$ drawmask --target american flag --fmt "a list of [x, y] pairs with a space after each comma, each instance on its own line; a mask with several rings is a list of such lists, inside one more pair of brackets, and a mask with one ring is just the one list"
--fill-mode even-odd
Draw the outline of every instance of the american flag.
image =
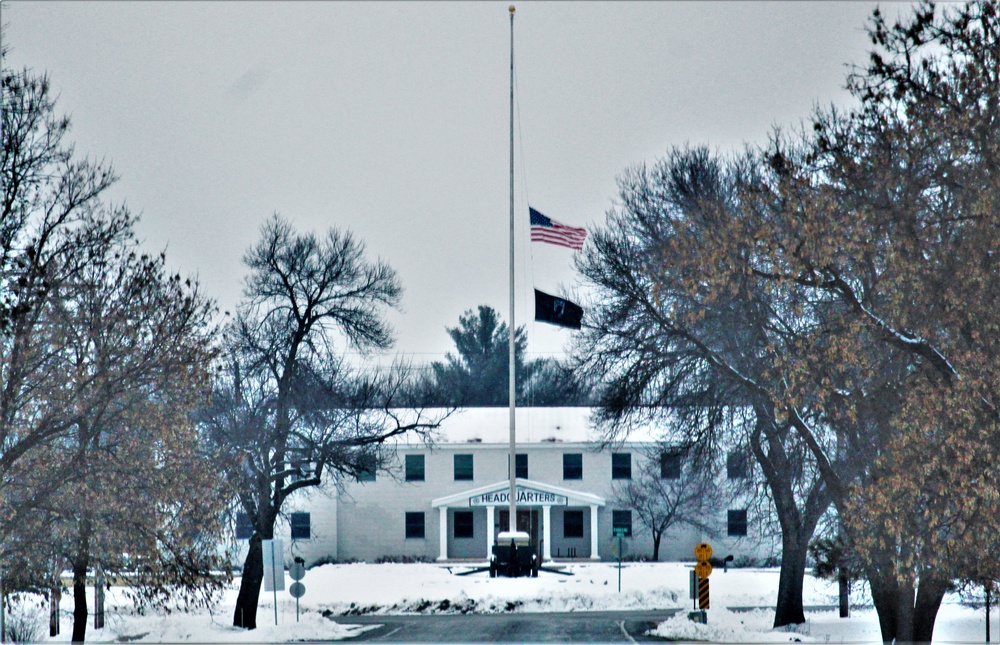
[[545, 242], [577, 250], [582, 250], [586, 234], [586, 229], [564, 225], [542, 214], [529, 206], [531, 237], [531, 241]]

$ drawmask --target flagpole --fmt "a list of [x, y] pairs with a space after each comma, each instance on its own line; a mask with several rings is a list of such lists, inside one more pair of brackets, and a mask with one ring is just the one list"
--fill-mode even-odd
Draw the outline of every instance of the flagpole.
[[515, 221], [514, 216], [514, 29], [514, 20], [515, 8], [512, 4], [509, 8], [510, 18], [510, 136], [509, 144], [510, 150], [510, 175], [509, 179], [510, 195], [510, 247], [509, 251], [510, 277], [509, 306], [510, 310], [509, 339], [509, 440], [510, 444], [509, 467], [509, 532], [516, 532], [516, 457], [515, 400], [516, 394], [515, 371], [515, 338], [516, 334], [515, 313], [514, 268]]

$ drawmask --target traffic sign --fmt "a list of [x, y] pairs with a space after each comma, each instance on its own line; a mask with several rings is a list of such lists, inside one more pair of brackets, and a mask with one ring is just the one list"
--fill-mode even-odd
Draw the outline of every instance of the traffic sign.
[[268, 592], [284, 591], [284, 566], [283, 557], [284, 549], [282, 540], [273, 539], [275, 540], [262, 540], [262, 544], [264, 571], [264, 590]]
[[291, 579], [295, 581], [299, 581], [303, 579], [305, 574], [305, 568], [303, 563], [299, 562], [295, 562], [289, 569], [289, 575]]
[[695, 548], [695, 553], [696, 559], [700, 562], [707, 562], [711, 558], [713, 551], [711, 546], [706, 543], [699, 543]]
[[622, 537], [626, 536], [626, 527], [613, 527], [613, 537]]
[[293, 582], [289, 587], [289, 592], [294, 598], [299, 599], [304, 595], [305, 591], [305, 585], [300, 582]]
[[709, 562], [705, 561], [701, 561], [696, 564], [694, 570], [698, 578], [705, 579], [711, 575], [712, 571], [712, 566]]

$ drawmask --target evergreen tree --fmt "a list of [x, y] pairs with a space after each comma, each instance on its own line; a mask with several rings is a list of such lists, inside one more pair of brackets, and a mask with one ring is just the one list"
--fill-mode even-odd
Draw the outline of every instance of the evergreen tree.
[[[444, 362], [434, 362], [431, 366], [432, 379], [424, 381], [419, 387], [441, 405], [501, 407], [509, 405], [509, 333], [507, 324], [502, 322], [497, 311], [486, 305], [480, 305], [477, 311], [467, 310], [460, 318], [458, 327], [446, 328], [455, 344], [457, 354], [447, 353]], [[527, 360], [527, 336], [524, 326], [519, 326], [515, 336], [516, 402], [517, 406], [543, 406], [548, 407], [589, 405], [593, 387], [570, 365], [549, 357]]]
[[[458, 327], [446, 329], [455, 343], [457, 355], [448, 353], [444, 362], [433, 362], [432, 368], [438, 392], [443, 402], [466, 407], [489, 406], [506, 406], [509, 402], [509, 332], [507, 324], [502, 322], [497, 311], [487, 305], [480, 305], [477, 312], [468, 309], [460, 318]], [[533, 366], [525, 363], [525, 353], [527, 342], [525, 330], [523, 326], [517, 329], [515, 336], [515, 377], [518, 403], [523, 402], [527, 382], [533, 371]]]

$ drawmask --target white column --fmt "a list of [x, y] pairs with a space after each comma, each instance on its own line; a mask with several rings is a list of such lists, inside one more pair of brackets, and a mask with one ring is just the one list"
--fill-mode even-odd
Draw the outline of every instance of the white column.
[[493, 544], [494, 536], [494, 514], [495, 510], [493, 505], [488, 505], [486, 508], [486, 513], [487, 517], [486, 522], [486, 555], [487, 561], [491, 556], [491, 548]]
[[447, 545], [448, 529], [448, 507], [443, 506], [439, 508], [440, 515], [439, 530], [440, 541], [439, 551], [440, 555], [436, 560], [443, 561], [448, 559]]
[[591, 554], [590, 559], [595, 560], [599, 560], [600, 558], [598, 551], [598, 537], [599, 533], [598, 518], [598, 505], [593, 505], [590, 507], [591, 511], [590, 531], [591, 541]]
[[543, 505], [543, 561], [551, 561], [551, 505]]

